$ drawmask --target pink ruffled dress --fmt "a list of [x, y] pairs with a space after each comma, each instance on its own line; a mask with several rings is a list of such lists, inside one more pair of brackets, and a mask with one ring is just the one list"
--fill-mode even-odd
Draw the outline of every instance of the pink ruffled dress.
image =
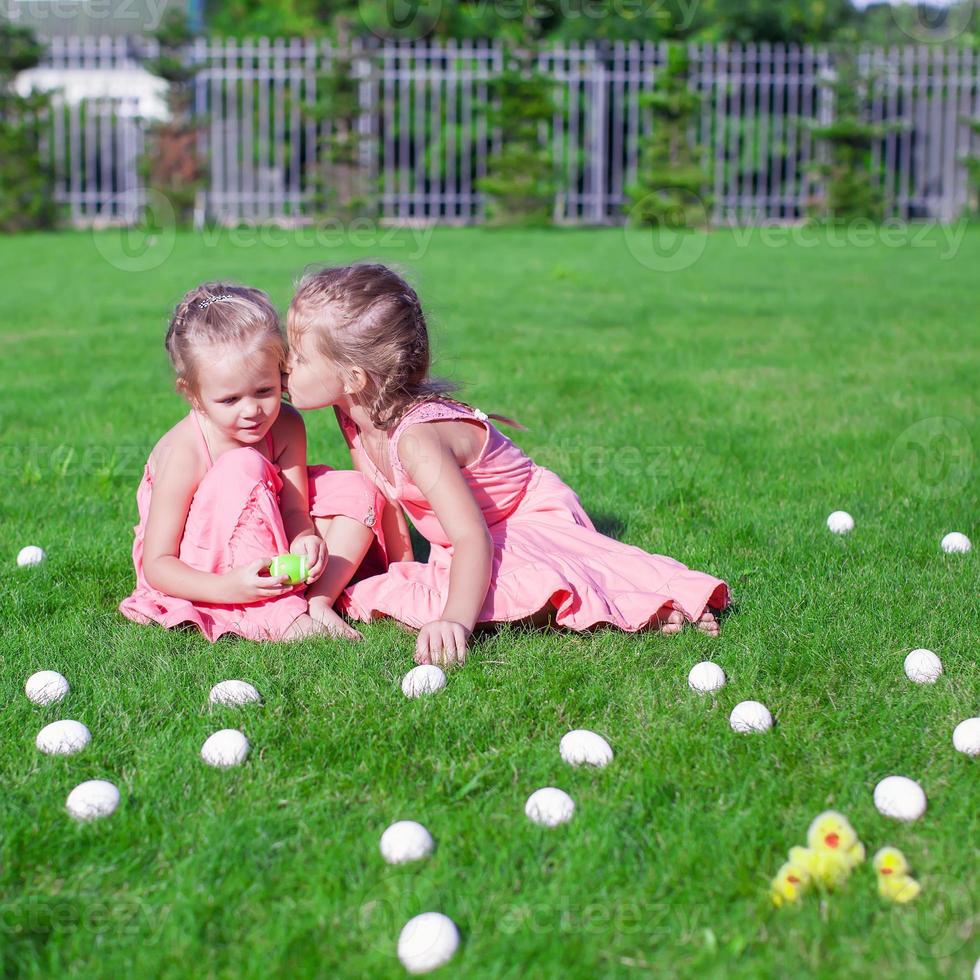
[[[289, 545], [280, 513], [278, 495], [283, 485], [279, 468], [257, 449], [248, 447], [227, 451], [213, 461], [196, 413], [192, 411], [201, 451], [209, 467], [192, 500], [179, 550], [179, 559], [198, 571], [221, 574], [257, 559], [287, 552]], [[303, 585], [282, 596], [240, 605], [210, 604], [169, 596], [151, 587], [145, 579], [142, 560], [144, 535], [153, 489], [153, 481], [148, 461], [136, 494], [139, 518], [132, 551], [137, 583], [134, 592], [118, 606], [127, 618], [142, 624], [156, 623], [168, 628], [187, 623], [199, 629], [212, 643], [227, 632], [253, 639], [278, 639], [307, 608]], [[311, 517], [349, 516], [379, 533], [385, 499], [371, 482], [355, 471], [337, 471], [323, 465], [308, 467]], [[271, 437], [267, 437], [267, 451], [272, 455]]]
[[[393, 562], [384, 573], [356, 581], [345, 591], [346, 610], [352, 618], [367, 621], [382, 614], [417, 628], [440, 617], [448, 596], [452, 546], [424, 495], [412, 482], [398, 458], [398, 442], [412, 426], [445, 419], [474, 419], [486, 429], [486, 439], [477, 460], [461, 470], [486, 521], [494, 546], [491, 580], [478, 623], [516, 621], [530, 616], [552, 604], [557, 625], [581, 631], [606, 623], [630, 633], [646, 628], [665, 611], [680, 610], [688, 620], [697, 621], [708, 607], [721, 610], [730, 602], [726, 582], [671, 559], [615, 540], [597, 532], [575, 493], [554, 473], [538, 465], [490, 423], [486, 414], [456, 403], [436, 399], [419, 404], [408, 411], [390, 435], [389, 448], [393, 485], [379, 472], [377, 477], [388, 500], [404, 507], [418, 531], [432, 544], [428, 562]], [[349, 445], [360, 448], [357, 428], [347, 415], [336, 413]]]

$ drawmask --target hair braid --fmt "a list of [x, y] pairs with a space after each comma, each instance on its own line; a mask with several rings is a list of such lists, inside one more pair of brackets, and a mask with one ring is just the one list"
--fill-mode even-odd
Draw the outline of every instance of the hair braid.
[[268, 296], [260, 289], [213, 281], [189, 290], [177, 305], [171, 318], [165, 338], [165, 347], [175, 370], [180, 388], [186, 392], [195, 393], [198, 386], [198, 354], [201, 348], [211, 345], [232, 345], [246, 352], [257, 350], [270, 351], [278, 358], [281, 370], [285, 368], [286, 354], [285, 343], [279, 317]]

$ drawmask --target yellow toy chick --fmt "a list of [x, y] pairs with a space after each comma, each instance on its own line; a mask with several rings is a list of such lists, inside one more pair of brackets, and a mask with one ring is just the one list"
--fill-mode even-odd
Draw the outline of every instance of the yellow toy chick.
[[[793, 904], [798, 903], [800, 899], [809, 889], [811, 882], [810, 872], [803, 866], [793, 861], [791, 852], [790, 860], [782, 865], [771, 883], [771, 897], [773, 905], [778, 908], [786, 904]], [[793, 850], [803, 850], [798, 847]]]
[[813, 879], [822, 886], [831, 889], [838, 887], [846, 881], [854, 867], [865, 860], [865, 849], [846, 817], [835, 811], [825, 811], [817, 816], [810, 825], [807, 836], [808, 849], [796, 848], [790, 852], [792, 857], [794, 851], [807, 853], [798, 853], [797, 858], [809, 871]]
[[879, 894], [888, 900], [903, 904], [912, 900], [921, 892], [921, 886], [909, 875], [910, 867], [901, 851], [893, 847], [884, 847], [877, 852], [873, 859], [873, 866], [877, 874]]

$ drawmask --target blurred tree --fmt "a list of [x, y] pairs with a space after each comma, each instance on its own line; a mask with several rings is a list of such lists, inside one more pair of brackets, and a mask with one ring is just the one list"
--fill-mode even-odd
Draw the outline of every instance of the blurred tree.
[[702, 226], [707, 223], [709, 198], [707, 192], [708, 176], [700, 166], [700, 148], [691, 143], [688, 134], [700, 105], [700, 98], [688, 86], [689, 59], [684, 45], [672, 44], [668, 49], [668, 61], [660, 70], [651, 91], [639, 98], [641, 106], [652, 110], [653, 131], [641, 144], [636, 182], [627, 188], [625, 209], [634, 223], [675, 228]]
[[592, 39], [623, 40], [680, 40], [694, 37], [707, 26], [708, 6], [695, 0], [564, 0], [561, 7], [563, 15], [555, 18], [548, 28], [549, 36], [557, 39], [585, 41]]
[[978, 148], [964, 157], [964, 163], [967, 169], [970, 192], [967, 205], [967, 213], [980, 217], [980, 119], [965, 118], [963, 121], [971, 128], [971, 143]]
[[360, 71], [371, 70], [370, 50], [362, 50], [356, 59], [352, 56], [348, 22], [341, 17], [330, 68], [317, 83], [318, 100], [308, 111], [319, 131], [325, 122], [329, 124], [326, 135], [321, 138], [312, 182], [315, 189], [315, 208], [319, 211], [327, 211], [345, 221], [375, 213], [377, 203], [369, 175], [363, 165], [362, 150], [366, 138], [358, 131], [361, 112], [359, 95]]
[[865, 121], [865, 109], [870, 77], [857, 68], [855, 47], [848, 45], [838, 47], [835, 52], [833, 73], [821, 81], [821, 87], [829, 89], [833, 105], [833, 121], [825, 126], [806, 121], [813, 135], [827, 151], [827, 160], [812, 166], [811, 172], [817, 176], [820, 190], [811, 207], [811, 219], [839, 224], [858, 218], [879, 221], [884, 215], [884, 204], [879, 173], [873, 169], [871, 149], [873, 142], [883, 136], [892, 127], [872, 124]]
[[849, 0], [705, 0], [706, 6], [702, 15], [703, 29], [698, 36], [705, 40], [749, 42], [753, 41], [809, 43], [831, 40], [857, 17], [856, 10]]
[[690, 38], [707, 41], [814, 43], [835, 40], [845, 28], [855, 28], [860, 39], [881, 43], [910, 43], [935, 26], [936, 40], [945, 32], [958, 43], [977, 43], [976, 26], [970, 23], [975, 0], [930, 4], [877, 2], [860, 11], [850, 0], [276, 0], [206, 0], [208, 30], [220, 36], [310, 36], [333, 33], [338, 17], [345, 17], [362, 30], [382, 38], [456, 37], [509, 39], [521, 44], [526, 37], [571, 40], [674, 40]]
[[529, 38], [519, 47], [508, 45], [504, 55], [504, 70], [490, 83], [495, 105], [490, 114], [490, 123], [500, 131], [500, 150], [490, 156], [487, 164], [488, 175], [475, 183], [489, 199], [487, 211], [488, 223], [499, 225], [528, 225], [549, 223], [554, 205], [556, 186], [552, 153], [542, 142], [542, 131], [551, 124], [554, 115], [553, 80], [539, 73], [534, 65], [536, 49], [533, 41]]
[[0, 233], [52, 227], [56, 219], [52, 174], [41, 159], [40, 140], [50, 106], [50, 99], [45, 93], [34, 93], [26, 97], [18, 95], [13, 88], [14, 77], [19, 72], [35, 66], [40, 60], [44, 49], [30, 30], [0, 20]]
[[192, 81], [200, 68], [187, 57], [186, 50], [193, 38], [186, 16], [182, 11], [173, 9], [164, 19], [154, 36], [159, 43], [159, 57], [146, 61], [146, 69], [170, 83], [167, 98], [170, 119], [154, 124], [149, 130], [148, 150], [143, 162], [147, 186], [168, 198], [178, 224], [187, 224], [192, 220], [197, 193], [203, 183], [204, 165], [197, 148], [200, 124], [193, 116], [192, 104], [193, 92]]
[[307, 36], [324, 32], [333, 13], [341, 11], [351, 4], [337, 4], [335, 10], [316, 0], [213, 0], [205, 2], [205, 17], [209, 32], [220, 36], [237, 37], [264, 36]]

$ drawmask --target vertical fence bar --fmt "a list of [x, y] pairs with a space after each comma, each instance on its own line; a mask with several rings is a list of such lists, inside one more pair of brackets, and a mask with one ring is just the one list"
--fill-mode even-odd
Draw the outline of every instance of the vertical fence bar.
[[980, 96], [980, 74], [974, 66], [974, 52], [968, 48], [962, 48], [959, 53], [960, 59], [957, 76], [957, 99], [956, 177], [953, 197], [955, 210], [958, 215], [970, 202], [970, 192], [965, 158], [970, 154], [974, 141], [972, 132], [966, 120], [980, 115], [972, 105], [971, 94], [975, 98]]
[[457, 98], [458, 76], [458, 52], [456, 38], [451, 38], [448, 43], [446, 67], [446, 106], [445, 185], [446, 215], [455, 222], [460, 217], [460, 203], [456, 184], [457, 172]]
[[584, 53], [586, 57], [584, 63], [586, 67], [585, 85], [590, 97], [587, 104], [585, 144], [587, 148], [585, 215], [590, 223], [599, 224], [605, 222], [605, 184], [607, 164], [605, 122], [607, 110], [606, 89], [607, 81], [605, 64], [601, 52], [597, 52], [593, 44]]
[[894, 214], [896, 207], [896, 171], [898, 136], [897, 130], [898, 98], [900, 83], [900, 65], [897, 48], [888, 48], [883, 54], [883, 63], [885, 67], [886, 89], [884, 99], [884, 121], [887, 127], [884, 137], [883, 156], [884, 179], [883, 184], [887, 214]]

